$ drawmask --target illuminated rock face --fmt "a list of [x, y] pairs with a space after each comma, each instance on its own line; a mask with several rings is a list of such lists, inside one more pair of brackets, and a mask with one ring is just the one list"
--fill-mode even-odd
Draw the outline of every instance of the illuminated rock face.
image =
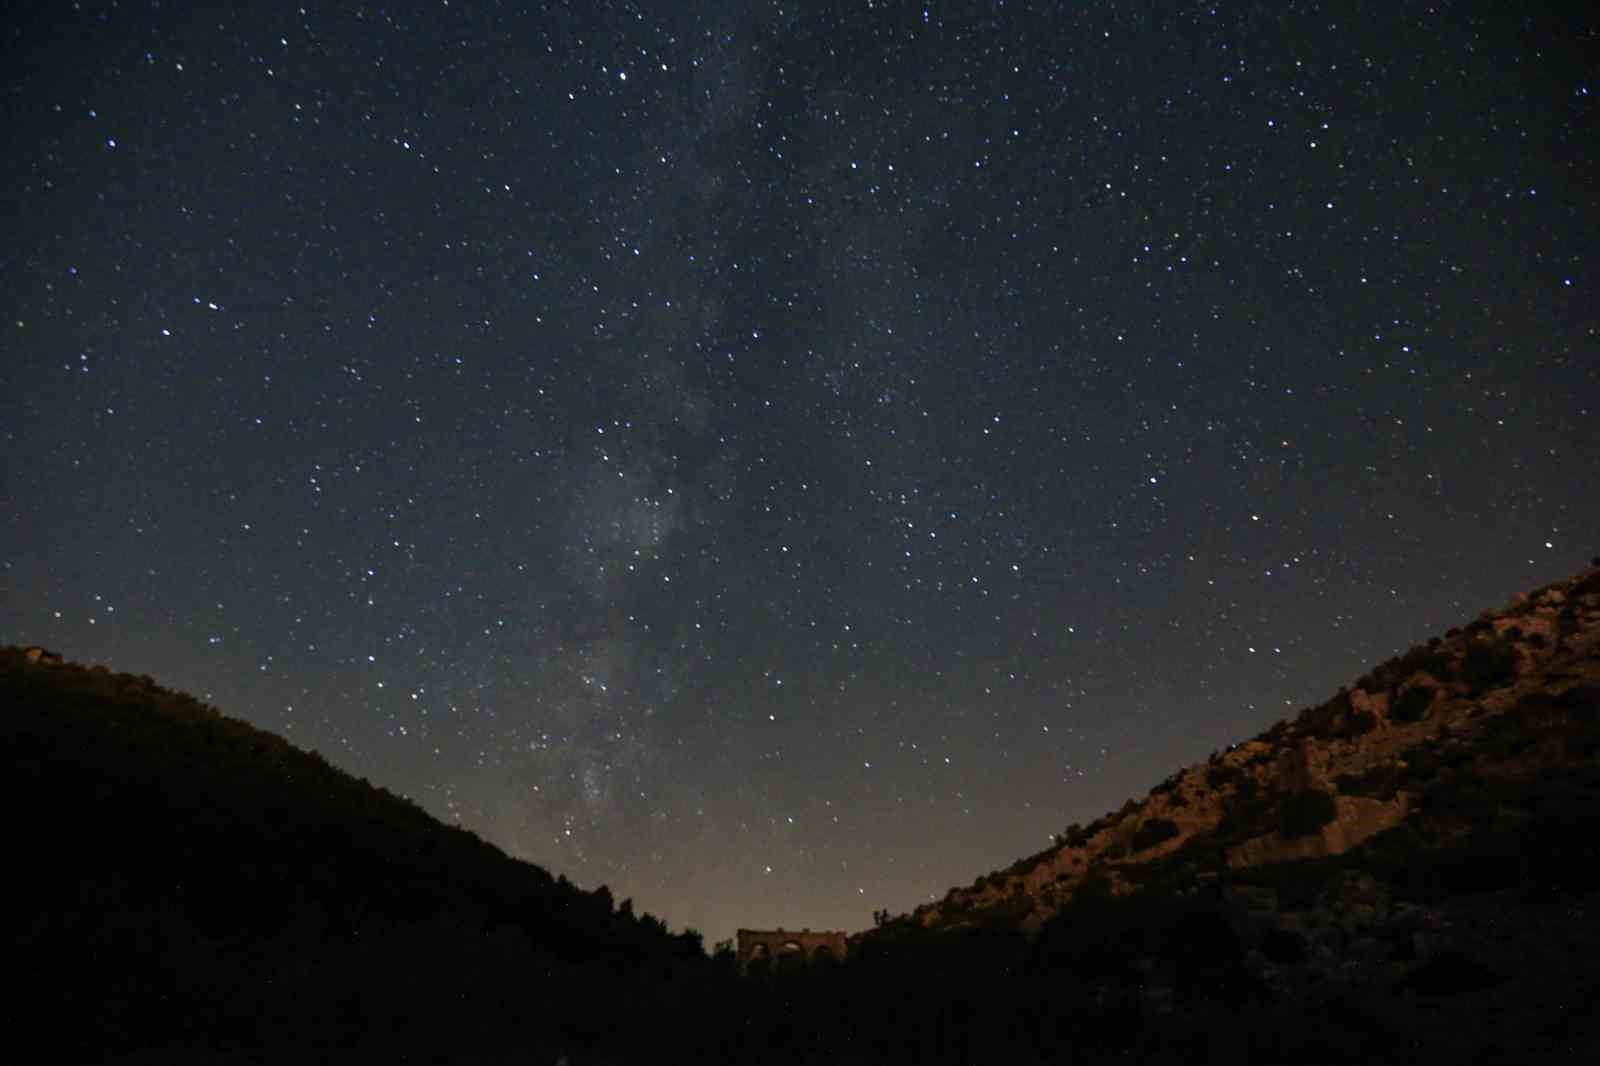
[[[1481, 757], [1484, 772], [1526, 780], [1545, 770], [1568, 770], [1594, 757], [1587, 749], [1537, 742], [1547, 716], [1520, 717], [1527, 708], [1570, 708], [1589, 715], [1600, 703], [1600, 563], [1570, 578], [1524, 595], [1382, 664], [1323, 703], [1277, 723], [1261, 734], [1174, 773], [1137, 799], [1087, 825], [1068, 827], [1052, 847], [920, 905], [907, 917], [922, 929], [960, 928], [978, 919], [1012, 921], [1024, 932], [1035, 933], [1087, 883], [1120, 895], [1137, 889], [1139, 868], [1193, 846], [1196, 877], [1214, 878], [1226, 870], [1338, 856], [1407, 821], [1423, 817], [1420, 791], [1431, 777], [1409, 770], [1413, 761], [1437, 762], [1431, 751], [1462, 751], [1497, 730], [1510, 734], [1532, 730], [1526, 752]], [[1281, 817], [1288, 797], [1320, 794], [1333, 800], [1332, 817], [1303, 831], [1285, 833]], [[1224, 870], [1205, 867], [1220, 849]]]
[[738, 929], [737, 934], [737, 956], [741, 973], [747, 974], [788, 970], [803, 970], [844, 960], [848, 951], [848, 934], [842, 931], [782, 930], [756, 930]]
[[1235, 870], [1264, 864], [1339, 855], [1404, 820], [1409, 808], [1408, 796], [1401, 794], [1388, 801], [1352, 796], [1335, 796], [1336, 812], [1334, 819], [1313, 833], [1290, 839], [1276, 833], [1247, 841], [1227, 851], [1227, 865]]

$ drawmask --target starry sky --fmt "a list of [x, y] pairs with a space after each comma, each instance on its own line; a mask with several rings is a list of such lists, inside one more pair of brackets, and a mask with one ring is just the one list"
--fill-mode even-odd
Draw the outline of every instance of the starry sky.
[[633, 3], [223, 4], [45, 3], [4, 26], [0, 403], [0, 638], [154, 677], [304, 746], [523, 857], [716, 940], [742, 925], [859, 929], [1029, 853], [1189, 763], [1329, 695], [1367, 667], [1530, 586], [1570, 574], [1600, 550], [1596, 19], [1580, 5], [1378, 2]]

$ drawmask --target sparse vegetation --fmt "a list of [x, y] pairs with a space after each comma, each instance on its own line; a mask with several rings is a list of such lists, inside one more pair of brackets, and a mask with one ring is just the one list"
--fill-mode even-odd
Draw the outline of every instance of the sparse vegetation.
[[1375, 714], [1367, 710], [1351, 710], [1345, 716], [1340, 733], [1341, 737], [1347, 739], [1358, 737], [1370, 732], [1377, 727], [1377, 719]]
[[1237, 781], [1215, 831], [1218, 838], [1226, 845], [1270, 831], [1276, 795], [1262, 791], [1254, 778], [1247, 775]]
[[1519, 708], [1487, 719], [1474, 740], [1475, 758], [1503, 762], [1517, 757], [1541, 739], [1545, 731], [1532, 729], [1531, 717], [1526, 708]]
[[[19, 824], [27, 920], [14, 966], [50, 993], [70, 1059], [108, 1061], [155, 1038], [240, 1047], [258, 1040], [397, 1049], [427, 1059], [439, 1034], [511, 1043], [483, 1048], [485, 1061], [631, 1061], [629, 1035], [703, 1062], [972, 1061], [974, 1048], [999, 1061], [1185, 1061], [1189, 1050], [1237, 1041], [1235, 1061], [1372, 1061], [1375, 1047], [1415, 1062], [1428, 1034], [1459, 1027], [1466, 1062], [1489, 1016], [1524, 1034], [1574, 1026], [1548, 993], [1556, 982], [1562, 1005], [1600, 995], [1593, 902], [1600, 852], [1600, 671], [1572, 656], [1593, 603], [1562, 605], [1571, 641], [1532, 659], [1520, 699], [1461, 700], [1463, 683], [1481, 694], [1517, 677], [1518, 646], [1491, 633], [1504, 612], [1475, 621], [1471, 636], [1412, 649], [1366, 677], [1396, 723], [1427, 721], [1426, 728], [1377, 732], [1344, 693], [1264, 733], [1265, 750], [1218, 752], [1190, 784], [1188, 820], [1222, 808], [1217, 826], [1188, 830], [1151, 812], [1186, 803], [1181, 772], [1151, 788], [1153, 798], [1062, 831], [1057, 846], [1110, 842], [1104, 854], [1038, 852], [898, 918], [881, 909], [849, 961], [805, 977], [769, 964], [758, 981], [741, 979], [731, 942], [707, 960], [697, 933], [672, 934], [656, 919], [509, 858], [473, 836], [435, 823], [417, 807], [142, 676], [19, 666], [15, 652], [0, 654], [7, 710], [0, 722], [12, 785], [52, 814]], [[1321, 851], [1314, 841], [1283, 849], [1272, 834], [1306, 840], [1345, 810], [1355, 816], [1402, 792], [1410, 798], [1404, 820], [1343, 854], [1276, 863], [1259, 857]], [[1030, 894], [1024, 879], [1047, 859], [1062, 865], [1054, 881]], [[1055, 910], [1033, 939], [1023, 935], [1041, 906]], [[437, 974], [408, 983], [420, 958]], [[1412, 682], [1418, 671], [1439, 678], [1444, 688]], [[1325, 780], [1336, 790], [1287, 788]]]
[[1426, 783], [1446, 770], [1452, 772], [1470, 759], [1470, 753], [1464, 744], [1448, 739], [1432, 738], [1407, 750], [1405, 754], [1406, 769], [1402, 780], [1408, 787]]
[[1476, 691], [1484, 691], [1504, 684], [1516, 677], [1517, 653], [1515, 645], [1505, 640], [1496, 639], [1492, 640], [1478, 640], [1469, 645], [1461, 663], [1460, 679]]
[[1390, 710], [1391, 720], [1401, 723], [1412, 723], [1422, 719], [1435, 698], [1435, 690], [1424, 685], [1418, 685], [1403, 691], [1394, 701]]
[[1357, 681], [1357, 687], [1375, 693], [1393, 689], [1420, 672], [1431, 675], [1440, 681], [1449, 680], [1453, 673], [1452, 658], [1442, 647], [1438, 638], [1432, 638], [1427, 643], [1414, 646], [1403, 654], [1385, 661]]
[[1333, 795], [1318, 789], [1308, 789], [1290, 793], [1284, 796], [1280, 803], [1280, 818], [1279, 831], [1286, 839], [1311, 835], [1335, 819], [1337, 808]]
[[[170, 1041], [305, 1045], [359, 1040], [397, 1043], [506, 1030], [502, 1022], [529, 996], [545, 1004], [551, 1023], [533, 1044], [568, 1045], [602, 1021], [588, 988], [611, 981], [607, 1008], [639, 1025], [674, 1027], [653, 1005], [668, 973], [709, 966], [699, 933], [670, 934], [663, 922], [616, 901], [604, 885], [590, 892], [511, 857], [466, 831], [441, 824], [409, 801], [334, 768], [323, 759], [144, 677], [66, 665], [34, 666], [16, 649], [0, 649], [0, 751], [7, 752], [6, 785], [46, 806], [50, 817], [19, 822], [11, 844], [30, 859], [30, 877], [14, 886], [31, 924], [8, 958], [52, 997], [27, 1011], [62, 1023], [52, 1037], [62, 1058], [99, 1061], [106, 1052]], [[409, 980], [421, 958], [431, 968], [428, 982]]]
[[1259, 739], [1275, 748], [1282, 747], [1292, 739], [1292, 727], [1289, 721], [1281, 719], [1260, 735]]
[[1335, 785], [1341, 794], [1371, 798], [1387, 801], [1395, 796], [1400, 778], [1400, 769], [1393, 764], [1382, 764], [1368, 769], [1359, 774], [1345, 774], [1335, 778]]
[[1180, 831], [1178, 826], [1173, 820], [1158, 817], [1149, 819], [1142, 823], [1129, 841], [1129, 849], [1135, 853], [1142, 852], [1178, 835]]
[[1096, 864], [1088, 869], [1074, 892], [1074, 899], [1110, 899], [1114, 894], [1114, 884], [1109, 873], [1103, 866]]
[[1185, 772], [1181, 770], [1166, 778], [1151, 788], [1150, 792], [1151, 796], [1173, 793], [1181, 783]]
[[1216, 791], [1235, 784], [1248, 776], [1242, 769], [1225, 763], [1215, 762], [1207, 767], [1206, 774], [1206, 781], [1209, 788]]
[[1295, 720], [1292, 727], [1295, 736], [1302, 738], [1331, 739], [1339, 730], [1341, 722], [1350, 706], [1348, 691], [1341, 689], [1334, 697], [1320, 705], [1302, 710]]

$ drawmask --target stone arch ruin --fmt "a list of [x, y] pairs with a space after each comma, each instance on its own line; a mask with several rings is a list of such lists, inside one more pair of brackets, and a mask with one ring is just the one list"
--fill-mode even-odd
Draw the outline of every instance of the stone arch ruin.
[[798, 972], [811, 970], [844, 960], [848, 953], [848, 934], [841, 931], [813, 931], [808, 928], [799, 931], [787, 930], [758, 930], [738, 929], [737, 934], [737, 956], [740, 973], [748, 975], [769, 972]]

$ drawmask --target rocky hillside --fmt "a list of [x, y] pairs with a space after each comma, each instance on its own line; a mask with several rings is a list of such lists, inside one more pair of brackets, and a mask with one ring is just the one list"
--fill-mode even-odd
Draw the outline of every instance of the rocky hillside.
[[37, 649], [0, 648], [0, 788], [14, 813], [17, 914], [7, 956], [27, 979], [6, 1016], [18, 1041], [80, 1062], [321, 1062], [334, 1047], [346, 1061], [848, 1063], [1133, 1062], [1590, 1064], [1600, 1056], [1600, 662], [1600, 560], [1591, 571], [1527, 595], [1382, 665], [1327, 701], [1168, 779], [1112, 815], [1065, 830], [1056, 846], [858, 937], [845, 964], [811, 973], [740, 979], [728, 955], [706, 960], [698, 938], [522, 862], [289, 744], [143, 677], [77, 666]]
[[1596, 720], [1600, 713], [1600, 559], [1596, 566], [1569, 580], [1538, 589], [1383, 664], [1324, 702], [1157, 784], [1147, 796], [1085, 826], [1069, 826], [1055, 846], [960, 888], [896, 921], [931, 930], [961, 928], [998, 920], [1032, 931], [1081, 894], [1122, 895], [1157, 883], [1179, 891], [1274, 865], [1336, 858], [1369, 844], [1420, 849], [1417, 858], [1444, 849], [1492, 823], [1513, 826], [1534, 816], [1530, 790], [1560, 774], [1593, 772], [1596, 762]]
[[1024, 1048], [1044, 1060], [1127, 1061], [1593, 1063], [1600, 1053], [1600, 839], [1600, 565], [1523, 597], [1379, 666], [1328, 700], [1157, 784], [1148, 795], [1086, 826], [1069, 826], [1052, 847], [857, 937], [858, 970], [879, 966], [891, 979], [930, 974], [960, 990], [932, 1014], [960, 1019], [982, 995], [983, 1011], [1034, 1034]]

